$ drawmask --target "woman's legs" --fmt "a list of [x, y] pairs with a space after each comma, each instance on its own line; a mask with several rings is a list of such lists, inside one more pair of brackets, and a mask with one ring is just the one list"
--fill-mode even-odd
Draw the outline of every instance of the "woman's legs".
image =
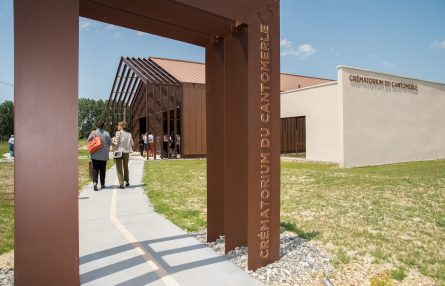
[[115, 163], [117, 172], [117, 175], [120, 187], [121, 186], [123, 186], [123, 156], [120, 158], [115, 159]]
[[93, 180], [94, 190], [97, 190], [98, 177], [100, 168], [100, 161], [92, 159], [93, 175]]
[[106, 168], [107, 161], [98, 161], [100, 162], [100, 166], [99, 170], [100, 174], [100, 182], [102, 187], [105, 187]]
[[122, 154], [123, 168], [124, 173], [123, 176], [123, 181], [125, 181], [129, 186], [129, 171], [128, 167], [129, 161], [129, 153], [124, 153]]

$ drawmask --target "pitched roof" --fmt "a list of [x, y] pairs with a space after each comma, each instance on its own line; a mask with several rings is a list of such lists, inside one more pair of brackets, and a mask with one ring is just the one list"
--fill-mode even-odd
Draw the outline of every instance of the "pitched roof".
[[154, 62], [160, 66], [171, 75], [181, 82], [190, 83], [196, 83], [205, 84], [205, 66], [203, 63], [187, 61], [182, 60], [168, 59], [164, 58], [150, 57], [150, 60]]
[[[205, 84], [205, 65], [204, 63], [181, 60], [161, 58], [157, 57], [150, 57], [149, 59], [157, 64], [180, 82], [193, 83]], [[321, 78], [304, 76], [291, 74], [281, 73], [280, 80], [280, 91], [284, 91], [296, 89], [326, 83], [332, 82], [335, 80]]]

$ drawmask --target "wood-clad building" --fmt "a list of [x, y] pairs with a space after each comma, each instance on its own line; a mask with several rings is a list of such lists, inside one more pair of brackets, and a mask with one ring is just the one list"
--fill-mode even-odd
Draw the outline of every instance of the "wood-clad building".
[[[180, 157], [184, 158], [203, 157], [207, 154], [206, 135], [206, 98], [205, 75], [205, 64], [197, 62], [151, 57], [147, 59], [122, 57], [115, 78], [110, 95], [109, 106], [108, 126], [114, 127], [117, 122], [125, 119], [129, 124], [134, 141], [138, 142], [142, 134], [148, 131], [154, 135], [157, 154], [163, 157]], [[281, 127], [281, 153], [305, 152], [305, 117], [282, 118]], [[281, 81], [280, 88], [282, 92], [330, 82], [333, 80], [289, 74], [281, 74]], [[174, 145], [174, 148], [165, 147]]]

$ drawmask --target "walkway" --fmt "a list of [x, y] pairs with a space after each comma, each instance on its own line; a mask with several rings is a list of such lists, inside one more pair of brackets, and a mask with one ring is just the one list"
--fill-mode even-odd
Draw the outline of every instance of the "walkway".
[[141, 184], [144, 160], [133, 156], [130, 165], [130, 182], [132, 186], [124, 190], [112, 188], [117, 186], [115, 166], [108, 170], [106, 183], [109, 187], [94, 193], [91, 185], [84, 188], [79, 197], [80, 251], [80, 277], [82, 285], [211, 285], [263, 285], [243, 271], [198, 241], [154, 211], [144, 192]]

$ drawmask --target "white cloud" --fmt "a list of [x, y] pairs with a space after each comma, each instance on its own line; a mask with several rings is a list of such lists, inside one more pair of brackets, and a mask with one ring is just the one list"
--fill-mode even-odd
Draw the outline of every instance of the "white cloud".
[[384, 61], [380, 63], [382, 64], [381, 65], [385, 66], [386, 67], [392, 68], [396, 67], [396, 65], [388, 61]]
[[281, 55], [282, 57], [287, 56], [294, 56], [301, 60], [305, 60], [308, 57], [316, 52], [316, 50], [311, 44], [305, 43], [296, 47], [292, 44], [292, 42], [286, 39], [282, 39], [280, 42], [281, 50]]
[[109, 25], [106, 25], [105, 29], [110, 30], [114, 30], [115, 26], [111, 24], [107, 24]]
[[120, 36], [120, 32], [115, 32], [112, 34], [112, 38], [118, 38]]
[[80, 29], [83, 30], [88, 30], [92, 29], [95, 25], [96, 24], [91, 21], [81, 21], [80, 24]]
[[280, 42], [280, 47], [284, 47], [287, 48], [291, 47], [291, 43], [288, 39], [284, 38], [285, 39], [281, 39]]
[[138, 31], [136, 32], [137, 36], [142, 36], [146, 34], [145, 32]]
[[441, 40], [443, 41], [435, 41], [432, 45], [433, 48], [445, 49], [445, 40]]

